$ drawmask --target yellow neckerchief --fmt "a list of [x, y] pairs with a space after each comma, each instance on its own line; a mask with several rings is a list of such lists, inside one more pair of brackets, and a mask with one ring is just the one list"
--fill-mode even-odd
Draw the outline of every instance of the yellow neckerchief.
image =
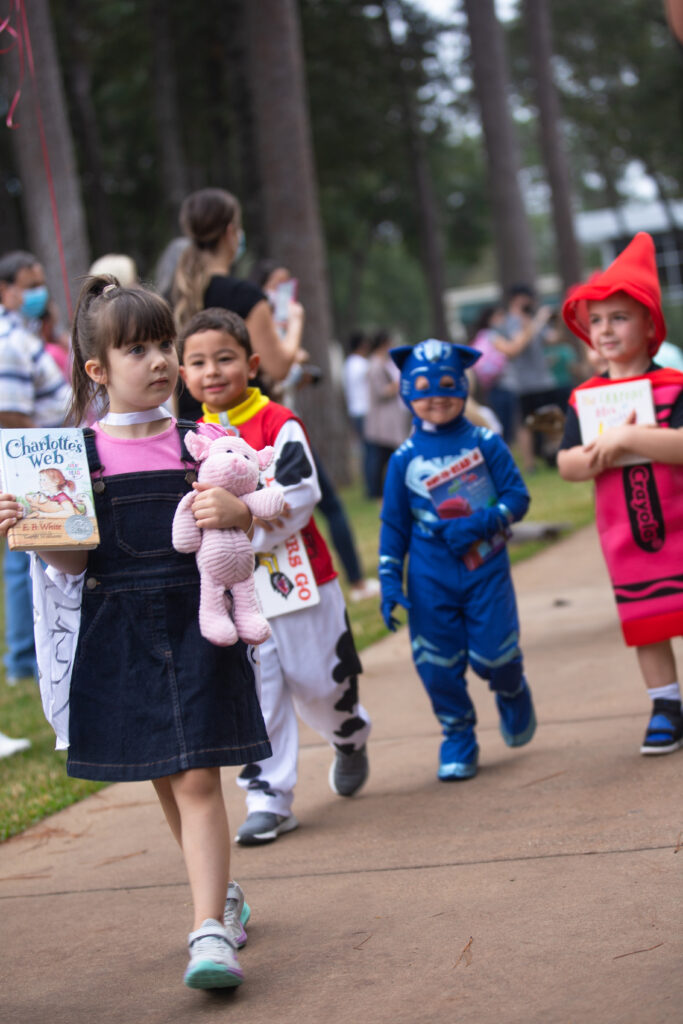
[[204, 422], [219, 424], [227, 428], [241, 425], [249, 420], [271, 402], [269, 398], [261, 393], [258, 387], [249, 387], [246, 392], [247, 396], [244, 401], [228, 410], [215, 413], [208, 411], [206, 405], [202, 405], [203, 416]]

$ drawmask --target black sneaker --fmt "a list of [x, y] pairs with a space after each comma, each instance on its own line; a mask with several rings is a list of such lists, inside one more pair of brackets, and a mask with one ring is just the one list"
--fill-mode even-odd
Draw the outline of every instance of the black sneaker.
[[662, 754], [673, 752], [683, 745], [683, 715], [680, 701], [663, 699], [656, 699], [653, 703], [652, 713], [640, 752], [645, 755]]
[[336, 794], [345, 797], [350, 797], [360, 790], [368, 778], [369, 768], [366, 745], [358, 750], [347, 754], [337, 751], [329, 773], [329, 785]]

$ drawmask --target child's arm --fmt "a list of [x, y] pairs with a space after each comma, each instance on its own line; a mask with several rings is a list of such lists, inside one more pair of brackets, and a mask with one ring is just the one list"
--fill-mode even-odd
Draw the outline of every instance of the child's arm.
[[[655, 462], [674, 464], [683, 464], [683, 428], [659, 428], [655, 425], [628, 422], [619, 426], [609, 428], [597, 438], [587, 444], [570, 447], [558, 453], [558, 470], [563, 478], [570, 481], [581, 481], [593, 479], [600, 473], [616, 465], [624, 455], [634, 454]], [[630, 419], [636, 419], [634, 413]]]
[[[87, 566], [87, 551], [40, 550], [41, 559], [59, 571], [71, 575], [79, 575]], [[23, 508], [11, 494], [3, 493], [0, 496], [0, 536], [6, 536], [9, 529], [23, 517]]]
[[313, 457], [303, 427], [293, 418], [284, 423], [273, 443], [275, 458], [264, 474], [283, 489], [288, 510], [278, 519], [269, 521], [265, 527], [257, 518], [252, 542], [255, 551], [267, 551], [278, 545], [307, 524], [321, 495]]
[[392, 613], [397, 603], [409, 611], [410, 603], [403, 593], [403, 570], [405, 558], [409, 545], [412, 519], [407, 490], [404, 483], [404, 467], [394, 455], [389, 461], [384, 488], [384, 498], [382, 507], [379, 552], [379, 578], [381, 586], [381, 611], [385, 624], [390, 631], [395, 631], [399, 623]]
[[654, 425], [627, 423], [608, 430], [584, 447], [590, 466], [598, 473], [615, 465], [624, 455], [633, 454], [655, 462], [674, 464], [683, 464], [683, 428], [673, 429], [659, 428]]
[[487, 540], [524, 516], [530, 503], [530, 496], [522, 477], [505, 443], [495, 434], [482, 437], [479, 442], [497, 497], [496, 503], [490, 507], [476, 509], [468, 516], [451, 520], [441, 520], [435, 527], [453, 554], [460, 557], [466, 554], [471, 545], [481, 540]]

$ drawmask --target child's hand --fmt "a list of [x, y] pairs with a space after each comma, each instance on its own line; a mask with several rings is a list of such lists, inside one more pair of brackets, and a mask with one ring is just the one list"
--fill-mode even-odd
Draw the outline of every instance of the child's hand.
[[291, 510], [289, 505], [285, 502], [283, 509], [279, 516], [273, 519], [267, 520], [254, 516], [254, 526], [259, 527], [268, 533], [277, 528], [280, 529], [284, 527], [286, 520], [291, 516]]
[[401, 592], [390, 597], [383, 595], [381, 602], [381, 613], [386, 626], [391, 632], [395, 632], [398, 627], [401, 623], [393, 616], [392, 612], [397, 604], [401, 606], [409, 612], [411, 608], [411, 603]]
[[[625, 455], [633, 451], [634, 429], [640, 429], [643, 425], [636, 424], [636, 412], [632, 411], [624, 424], [607, 429], [598, 437], [584, 446], [584, 452], [589, 455], [588, 465], [596, 474], [613, 467]], [[657, 429], [656, 424], [648, 424], [649, 429]]]
[[250, 510], [241, 499], [222, 488], [207, 484], [196, 482], [192, 485], [197, 493], [192, 504], [192, 510], [197, 526], [201, 529], [221, 529], [238, 528], [247, 531], [252, 521]]
[[0, 495], [0, 536], [5, 536], [11, 526], [15, 525], [24, 514], [23, 508], [15, 499], [13, 495], [2, 493]]

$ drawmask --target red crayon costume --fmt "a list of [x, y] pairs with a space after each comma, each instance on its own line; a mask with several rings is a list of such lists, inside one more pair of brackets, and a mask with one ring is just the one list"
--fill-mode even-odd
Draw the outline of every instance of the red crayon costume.
[[[683, 634], [683, 465], [645, 462], [641, 464], [610, 468], [596, 476], [596, 520], [602, 547], [615, 594], [625, 641], [630, 646], [643, 646]], [[618, 292], [625, 292], [646, 307], [655, 325], [655, 336], [650, 345], [650, 356], [655, 354], [666, 334], [652, 238], [640, 232], [607, 270], [569, 292], [561, 312], [571, 330], [590, 345], [587, 301], [603, 300]], [[643, 376], [651, 381], [658, 428], [679, 428], [683, 399], [683, 372], [658, 368], [654, 364]], [[576, 391], [611, 383], [604, 377], [593, 377], [574, 391], [562, 448], [568, 448], [577, 443]]]

